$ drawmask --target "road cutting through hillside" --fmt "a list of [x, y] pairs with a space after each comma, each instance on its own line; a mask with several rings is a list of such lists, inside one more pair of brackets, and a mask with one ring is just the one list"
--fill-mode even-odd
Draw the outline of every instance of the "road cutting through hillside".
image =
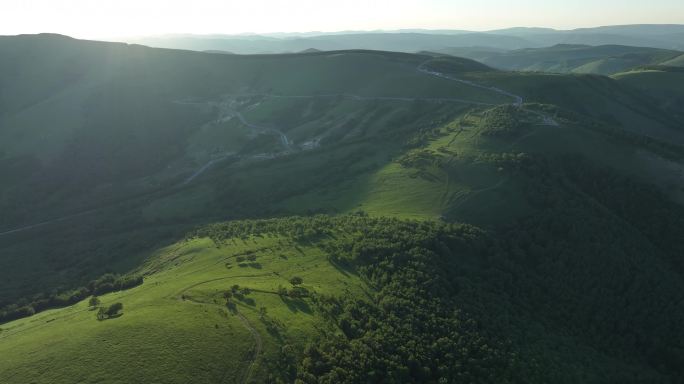
[[504, 90], [493, 86], [487, 86], [475, 83], [471, 81], [458, 78], [439, 72], [426, 68], [426, 63], [422, 63], [416, 68], [419, 72], [438, 77], [449, 80], [458, 82], [472, 87], [489, 91], [512, 98], [516, 101], [512, 104], [519, 107], [521, 107], [524, 101], [523, 97]]
[[[382, 96], [364, 96], [352, 94], [291, 95], [260, 94], [254, 93], [252, 94], [229, 94], [225, 97], [257, 97], [302, 99], [307, 98], [324, 98], [341, 97], [361, 101], [418, 101], [467, 103], [472, 105], [495, 106], [500, 104], [495, 104], [457, 98], [402, 97]], [[221, 114], [217, 120], [235, 117], [244, 125], [260, 133], [274, 133], [279, 135], [281, 143], [285, 150], [280, 153], [290, 153], [293, 149], [293, 143], [282, 130], [271, 127], [265, 127], [249, 122], [242, 113], [231, 108], [228, 102], [202, 102], [174, 101], [175, 104], [188, 105], [206, 105], [219, 107]], [[540, 112], [523, 108], [524, 99], [523, 97], [493, 86], [487, 86], [432, 70], [426, 67], [426, 63], [422, 63], [416, 68], [419, 72], [444, 79], [457, 82], [476, 88], [490, 91], [513, 99], [513, 105], [538, 116], [542, 119], [542, 125], [555, 126], [559, 125], [553, 118]], [[81, 216], [87, 215], [109, 207], [103, 207], [90, 210], [1, 232], [0, 237], [25, 231], [57, 223]], [[229, 154], [210, 160], [195, 171], [178, 185], [170, 188], [176, 188], [189, 185], [200, 176], [210, 169], [213, 165], [230, 157]], [[253, 159], [270, 159], [276, 156], [254, 155]]]
[[[512, 98], [515, 101], [511, 104], [523, 111], [530, 113], [542, 119], [540, 125], [558, 127], [559, 123], [551, 117], [541, 112], [524, 108], [523, 105], [524, 101], [523, 97], [493, 86], [486, 86], [478, 84], [468, 80], [461, 79], [439, 72], [426, 68], [426, 63], [422, 63], [417, 68], [418, 71], [425, 74], [457, 82], [480, 89], [484, 89], [502, 95]], [[464, 197], [453, 206], [452, 209], [457, 209], [474, 197], [482, 193], [495, 190], [504, 185], [510, 179], [506, 177], [489, 187], [473, 190], [466, 192]], [[513, 141], [510, 146], [511, 148], [523, 140], [535, 133], [537, 131], [533, 131]], [[444, 197], [448, 194], [448, 176], [447, 179], [447, 190]]]
[[240, 112], [236, 111], [234, 113], [235, 115], [241, 123], [249, 128], [259, 131], [261, 133], [266, 132], [275, 133], [280, 136], [281, 144], [285, 147], [286, 151], [290, 149], [291, 142], [287, 136], [281, 131], [277, 129], [270, 127], [265, 127], [257, 125], [253, 123], [248, 122]]

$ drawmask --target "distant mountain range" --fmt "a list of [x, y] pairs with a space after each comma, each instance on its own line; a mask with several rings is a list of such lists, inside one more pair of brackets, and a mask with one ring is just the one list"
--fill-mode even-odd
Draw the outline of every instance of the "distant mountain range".
[[547, 28], [512, 28], [480, 32], [460, 30], [426, 30], [418, 29], [387, 31], [348, 31], [328, 33], [321, 32], [226, 35], [169, 35], [144, 37], [126, 40], [128, 42], [158, 47], [206, 51], [227, 51], [242, 54], [297, 52], [311, 48], [319, 50], [364, 49], [388, 50], [405, 52], [432, 51], [463, 47], [478, 47], [509, 50], [546, 47], [559, 44], [600, 45], [624, 45], [676, 50], [684, 49], [684, 25], [631, 25], [609, 26], [568, 30], [558, 30]]

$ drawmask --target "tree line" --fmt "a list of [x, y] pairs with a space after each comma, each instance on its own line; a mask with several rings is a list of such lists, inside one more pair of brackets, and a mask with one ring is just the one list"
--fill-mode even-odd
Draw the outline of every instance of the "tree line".
[[3, 307], [0, 311], [0, 323], [7, 322], [18, 319], [31, 316], [44, 310], [65, 307], [75, 304], [87, 298], [92, 295], [98, 296], [104, 294], [129, 289], [143, 284], [143, 276], [122, 276], [114, 274], [105, 274], [99, 278], [91, 281], [86, 285], [76, 289], [65, 292], [46, 294], [39, 294], [29, 298], [23, 299], [14, 304]]

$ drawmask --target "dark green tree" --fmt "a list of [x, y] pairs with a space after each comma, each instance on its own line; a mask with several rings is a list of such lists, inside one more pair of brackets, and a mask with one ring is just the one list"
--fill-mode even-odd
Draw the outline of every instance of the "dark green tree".
[[119, 314], [119, 312], [123, 310], [123, 304], [121, 303], [113, 303], [106, 311], [106, 313], [108, 317], [114, 316], [118, 314]]
[[108, 316], [107, 315], [107, 311], [104, 307], [100, 307], [97, 314], [97, 319], [101, 321], [101, 320], [105, 320]]
[[95, 307], [99, 306], [101, 302], [97, 296], [92, 296], [89, 301], [89, 307], [95, 309]]

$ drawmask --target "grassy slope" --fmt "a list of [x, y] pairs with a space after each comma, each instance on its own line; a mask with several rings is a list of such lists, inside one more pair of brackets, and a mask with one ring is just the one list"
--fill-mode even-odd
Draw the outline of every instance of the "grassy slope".
[[635, 70], [617, 74], [613, 77], [619, 82], [634, 88], [656, 100], [660, 108], [668, 112], [668, 114], [677, 118], [681, 121], [684, 117], [682, 112], [684, 105], [684, 91], [682, 91], [684, 84], [684, 72], [677, 68], [661, 67], [655, 67], [652, 69]]
[[[280, 344], [300, 345], [316, 333], [315, 328], [326, 326], [306, 299], [282, 299], [274, 293], [280, 285], [289, 286], [288, 279], [297, 275], [304, 279], [304, 287], [312, 291], [333, 295], [345, 292], [361, 296], [365, 286], [356, 276], [334, 267], [317, 247], [295, 246], [286, 238], [272, 237], [237, 239], [218, 249], [210, 239], [197, 239], [179, 243], [161, 250], [142, 271], [155, 273], [147, 277], [143, 286], [124, 292], [105, 295], [100, 298], [105, 306], [118, 301], [124, 304], [124, 315], [115, 319], [97, 321], [85, 301], [69, 308], [48, 311], [27, 319], [4, 324], [0, 333], [0, 352], [4, 357], [0, 363], [0, 380], [4, 383], [114, 382], [241, 382], [254, 353], [255, 341], [247, 327], [253, 327], [258, 333], [263, 345], [257, 360], [252, 382], [263, 382], [267, 364], [278, 357]], [[234, 284], [262, 291], [249, 294], [244, 302], [238, 302], [237, 312], [245, 317], [246, 323], [226, 308], [222, 294]], [[257, 310], [265, 306], [268, 319], [277, 319], [281, 324], [277, 334], [268, 331]], [[235, 258], [250, 252], [257, 256], [255, 262], [238, 263]]]
[[677, 66], [679, 67], [684, 66], [684, 54], [683, 54], [674, 58], [661, 63], [662, 65], [671, 66]]
[[561, 73], [588, 73], [609, 75], [642, 65], [655, 64], [671, 59], [681, 54], [681, 52], [661, 49], [611, 45], [594, 46], [561, 44], [552, 47], [523, 49], [504, 52], [490, 52], [488, 56], [484, 53], [476, 51], [472, 52], [464, 51], [467, 56], [498, 69], [522, 71], [537, 71]]

